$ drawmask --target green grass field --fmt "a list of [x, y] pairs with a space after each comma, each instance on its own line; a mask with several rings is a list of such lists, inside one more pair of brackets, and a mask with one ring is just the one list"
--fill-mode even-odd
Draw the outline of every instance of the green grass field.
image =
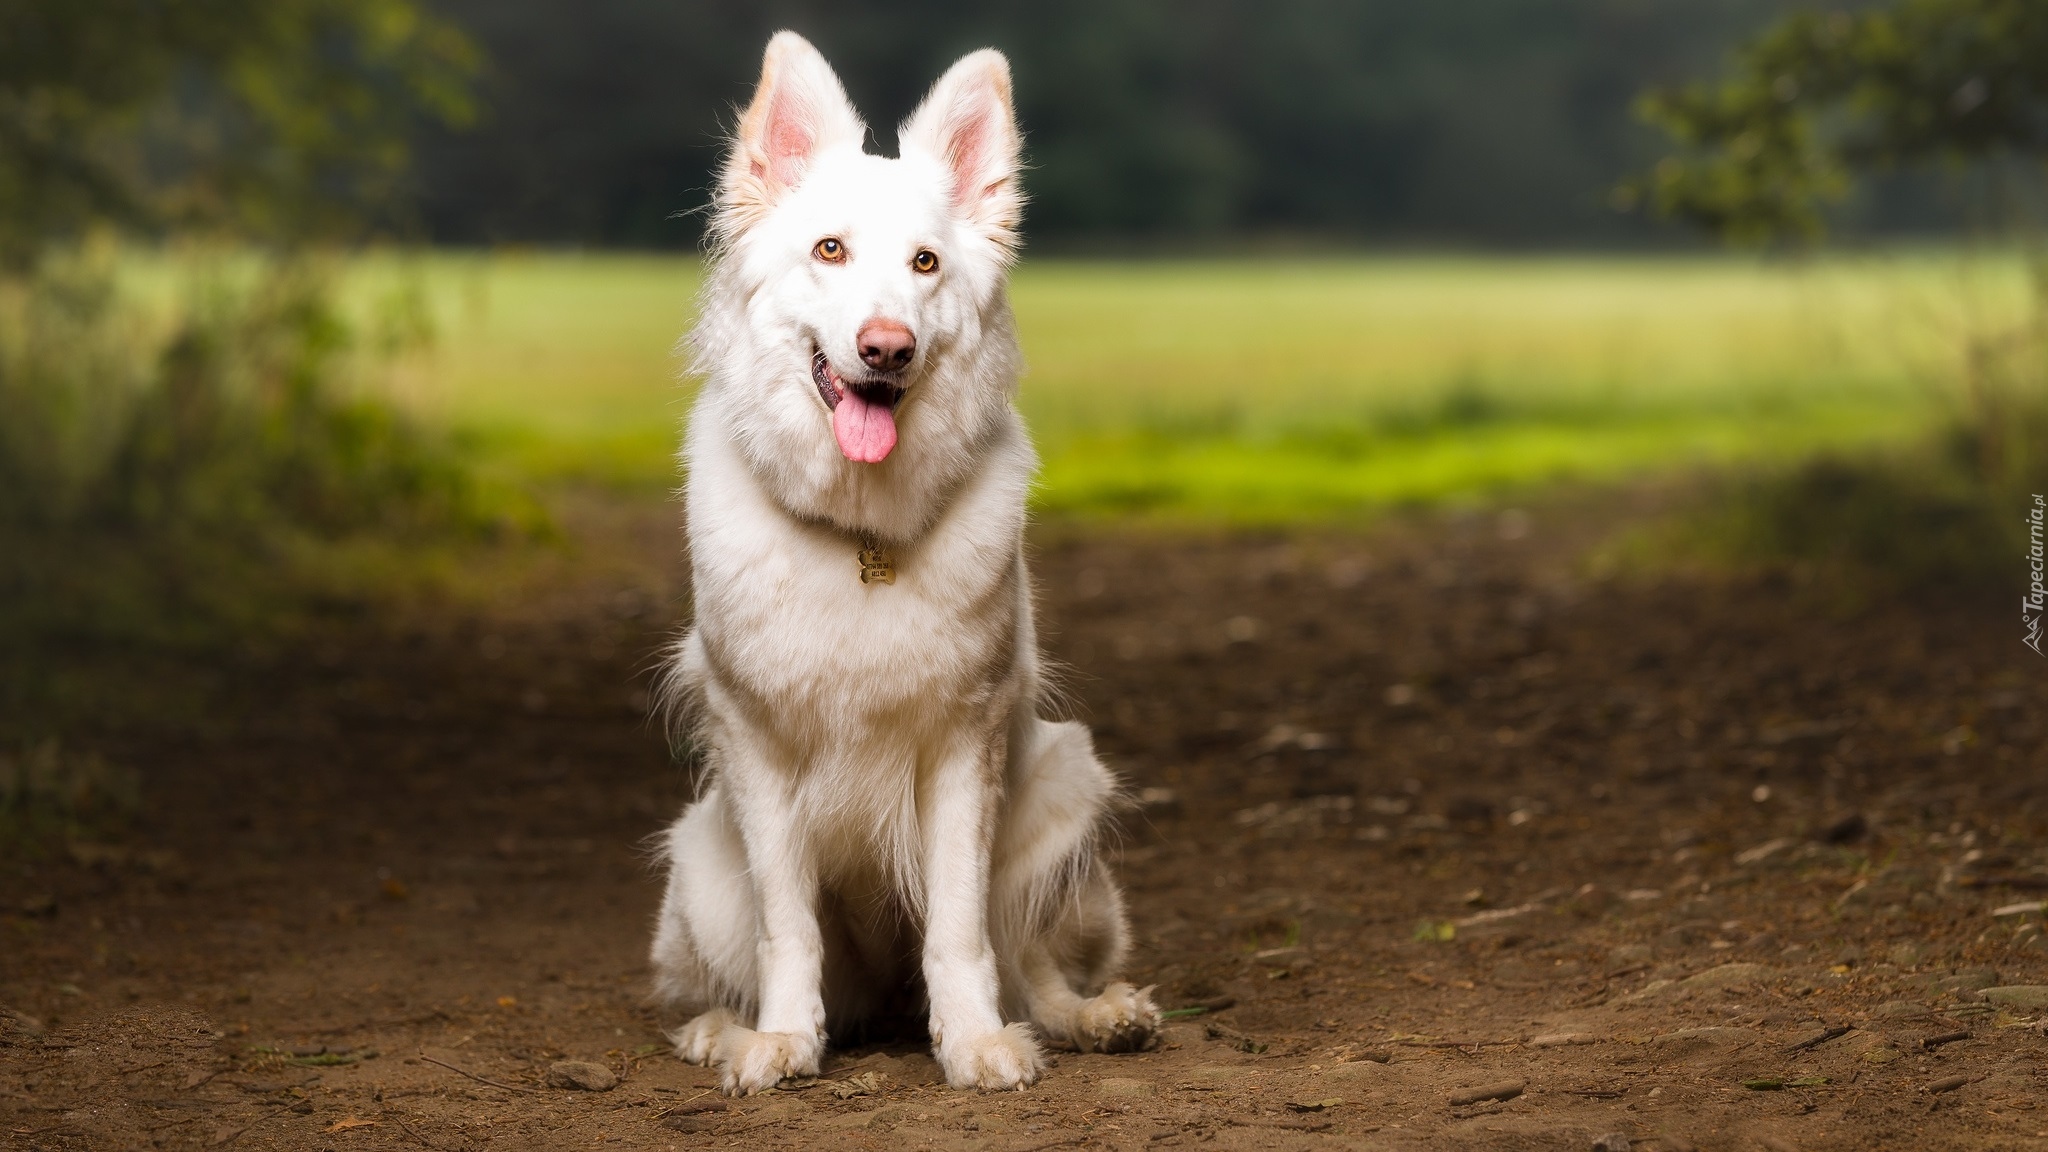
[[[1935, 252], [1776, 264], [1733, 258], [1361, 258], [1312, 261], [1152, 262], [1026, 261], [1013, 291], [1029, 365], [1020, 400], [1046, 459], [1040, 506], [1059, 512], [1255, 522], [1342, 516], [1397, 504], [1480, 498], [1533, 485], [1796, 457], [1820, 450], [1900, 440], [1932, 428], [1948, 410], [1964, 335], [2015, 316], [2025, 293], [2019, 262]], [[700, 266], [682, 257], [440, 253], [366, 260], [353, 270], [352, 291], [366, 301], [408, 282], [426, 299], [440, 333], [433, 351], [406, 364], [397, 383], [409, 401], [474, 439], [488, 465], [541, 481], [574, 478], [641, 487], [673, 484], [672, 452], [690, 393], [673, 348], [688, 324]]]

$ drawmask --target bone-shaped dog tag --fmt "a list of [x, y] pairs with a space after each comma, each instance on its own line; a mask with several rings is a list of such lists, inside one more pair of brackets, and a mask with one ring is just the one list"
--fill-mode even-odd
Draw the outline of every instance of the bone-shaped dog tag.
[[882, 583], [893, 585], [895, 578], [895, 569], [892, 559], [887, 552], [878, 546], [864, 548], [859, 552], [860, 576], [862, 584]]

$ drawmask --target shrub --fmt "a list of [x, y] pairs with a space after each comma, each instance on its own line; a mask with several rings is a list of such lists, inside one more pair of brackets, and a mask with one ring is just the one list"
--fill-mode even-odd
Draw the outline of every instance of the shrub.
[[1814, 573], [1870, 591], [1990, 591], [2020, 580], [2031, 494], [2048, 492], [2048, 261], [2037, 261], [2032, 271], [2031, 306], [2021, 324], [1965, 340], [1957, 409], [1928, 441], [1910, 450], [1813, 460], [1789, 472], [1742, 480], [1711, 522], [1710, 535], [1745, 561], [1794, 562]]
[[32, 274], [0, 284], [0, 647], [17, 655], [63, 653], [79, 646], [208, 643], [261, 623], [333, 586], [335, 548], [364, 539], [420, 543], [504, 526], [453, 447], [406, 417], [370, 387], [391, 343], [358, 332], [337, 309], [330, 279], [308, 261], [219, 265], [193, 275], [167, 312], [124, 287], [117, 255], [100, 249], [44, 260]]

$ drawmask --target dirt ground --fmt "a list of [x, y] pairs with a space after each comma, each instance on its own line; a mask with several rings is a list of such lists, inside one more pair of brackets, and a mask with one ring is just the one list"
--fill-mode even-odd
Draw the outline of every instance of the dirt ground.
[[672, 513], [651, 507], [613, 509], [565, 576], [503, 608], [339, 631], [235, 680], [231, 720], [107, 736], [96, 748], [147, 780], [142, 826], [118, 843], [78, 843], [0, 874], [0, 1138], [16, 1149], [943, 1148], [1020, 1152], [1069, 1147], [1663, 1149], [2048, 1148], [2048, 951], [2036, 902], [2048, 889], [2044, 665], [2020, 645], [2010, 604], [1904, 602], [1851, 611], [1790, 581], [1604, 576], [1586, 552], [1638, 513], [1614, 497], [1517, 512], [1418, 517], [1366, 533], [1201, 537], [1070, 529], [1037, 538], [1044, 626], [1074, 704], [1135, 790], [1119, 857], [1139, 942], [1129, 973], [1178, 1013], [1156, 1052], [1062, 1057], [1034, 1089], [992, 1096], [947, 1091], [917, 1038], [833, 1052], [819, 1084], [728, 1102], [662, 1045], [669, 1018], [645, 1004], [644, 948], [658, 891], [645, 840], [684, 803], [690, 783], [645, 715], [652, 652], [683, 610]]

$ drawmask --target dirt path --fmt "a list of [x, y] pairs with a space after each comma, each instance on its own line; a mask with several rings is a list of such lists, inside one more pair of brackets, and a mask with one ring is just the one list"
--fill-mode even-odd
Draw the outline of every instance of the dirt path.
[[[643, 1004], [645, 934], [658, 889], [639, 845], [683, 803], [689, 785], [643, 717], [648, 654], [681, 595], [666, 511], [632, 512], [593, 574], [504, 613], [338, 637], [251, 681], [238, 721], [106, 746], [149, 779], [145, 827], [128, 844], [88, 845], [0, 878], [0, 1136], [10, 1148], [984, 1148], [1592, 1148], [1610, 1133], [1661, 1149], [2047, 1148], [2048, 955], [2035, 914], [1997, 914], [2046, 890], [2044, 668], [2019, 645], [2002, 606], [1901, 605], [1834, 617], [1787, 587], [1594, 579], [1579, 559], [1616, 516], [1606, 506], [1431, 521], [1360, 536], [1181, 538], [1045, 535], [1037, 549], [1049, 645], [1071, 667], [1070, 694], [1145, 802], [1129, 816], [1122, 862], [1140, 943], [1132, 974], [1186, 1013], [1159, 1052], [1063, 1058], [1036, 1089], [994, 1097], [947, 1092], [915, 1040], [834, 1053], [820, 1085], [726, 1104], [661, 1047], [662, 1018]], [[571, 1059], [601, 1064], [622, 1082], [602, 1093], [546, 1086], [550, 1066]]]

